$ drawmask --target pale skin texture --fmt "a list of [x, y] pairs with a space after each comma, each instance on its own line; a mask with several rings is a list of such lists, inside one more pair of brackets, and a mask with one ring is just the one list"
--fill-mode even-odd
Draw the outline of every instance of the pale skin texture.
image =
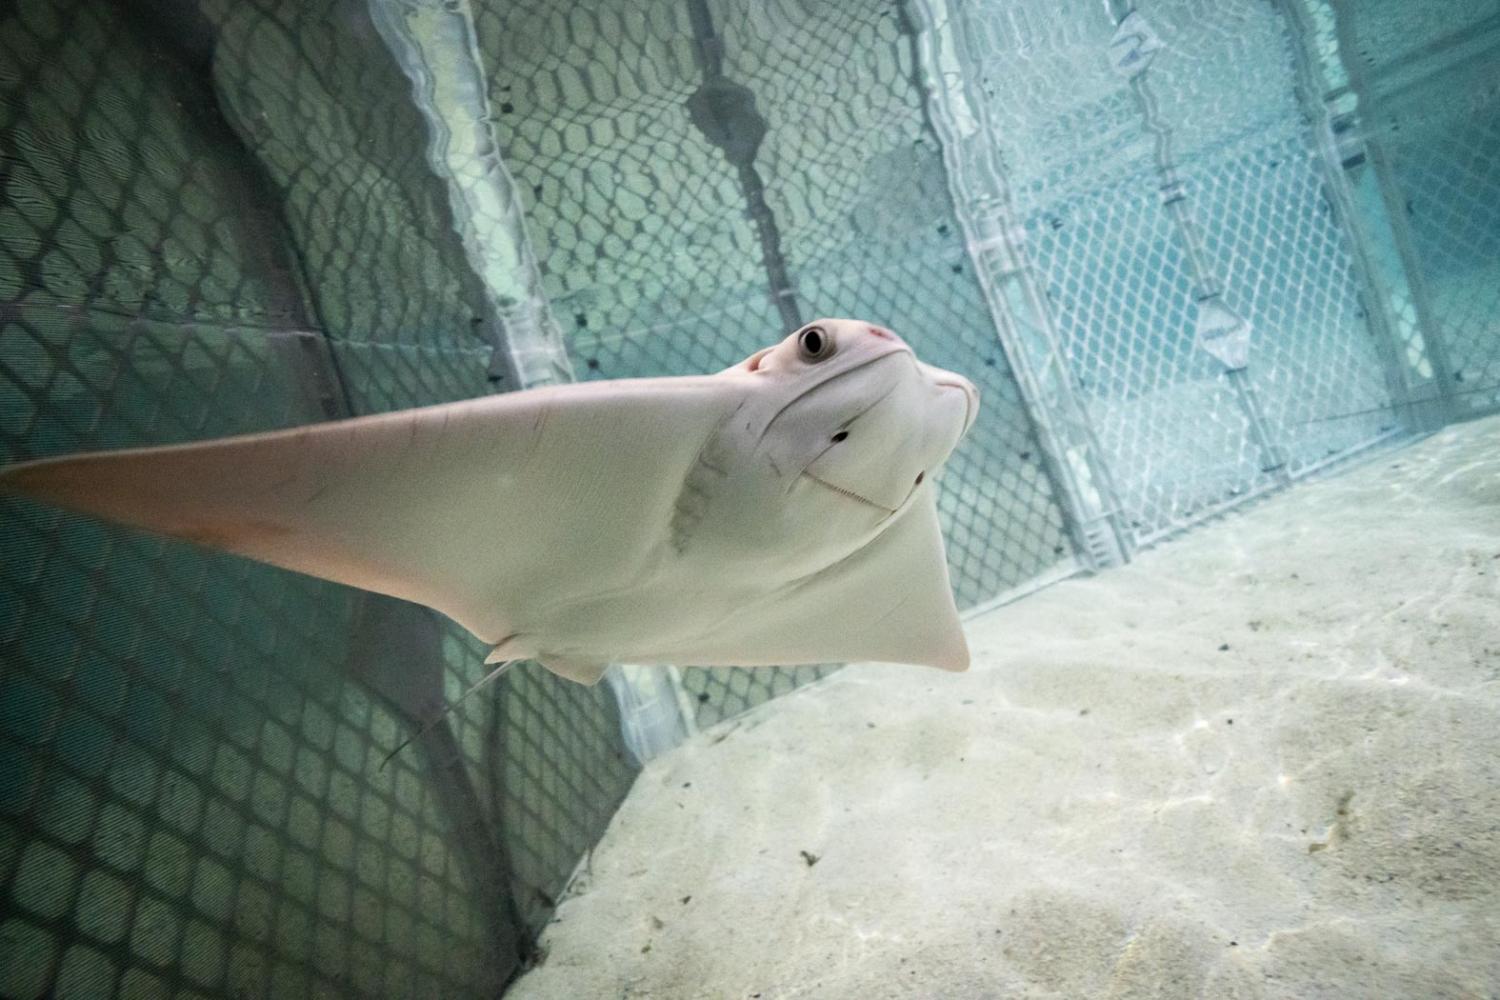
[[593, 684], [608, 662], [746, 666], [876, 659], [965, 670], [969, 657], [951, 595], [932, 479], [978, 414], [978, 391], [960, 375], [925, 365], [890, 331], [858, 320], [821, 320], [716, 375], [573, 384], [269, 433], [185, 445], [89, 454], [22, 464], [0, 472], [1, 491], [434, 607], [495, 647], [490, 661], [536, 659], [562, 676]]

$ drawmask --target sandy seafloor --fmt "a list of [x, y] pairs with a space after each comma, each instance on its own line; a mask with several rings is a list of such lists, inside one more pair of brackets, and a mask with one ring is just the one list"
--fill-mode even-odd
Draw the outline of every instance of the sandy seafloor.
[[972, 672], [955, 675], [908, 667], [858, 665], [701, 735], [648, 765], [542, 940], [546, 959], [514, 987], [508, 998], [858, 998], [925, 997], [1500, 998], [1500, 418], [1460, 426], [1327, 480], [1304, 485], [1169, 542], [1122, 568], [1061, 584], [971, 622]]

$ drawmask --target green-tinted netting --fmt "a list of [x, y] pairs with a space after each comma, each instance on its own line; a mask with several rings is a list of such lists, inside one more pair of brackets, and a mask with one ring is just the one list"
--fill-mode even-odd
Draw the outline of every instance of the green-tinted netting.
[[[981, 418], [942, 476], [940, 505], [959, 604], [973, 608], [1060, 576], [1126, 559], [1138, 547], [1391, 438], [1500, 408], [1500, 82], [1500, 7], [1493, 1], [1180, 0], [1029, 2], [778, 0], [11, 0], [0, 5], [0, 463], [99, 447], [185, 441], [510, 391], [545, 380], [699, 373], [726, 367], [815, 316], [862, 316], [896, 328], [924, 360], [968, 374], [985, 396]], [[482, 645], [432, 612], [8, 499], [0, 502], [0, 996], [486, 997], [500, 990], [631, 783], [644, 688], [575, 686], [533, 666], [512, 670], [383, 765], [386, 756], [484, 673]], [[706, 727], [832, 670], [682, 670], [652, 707]]]

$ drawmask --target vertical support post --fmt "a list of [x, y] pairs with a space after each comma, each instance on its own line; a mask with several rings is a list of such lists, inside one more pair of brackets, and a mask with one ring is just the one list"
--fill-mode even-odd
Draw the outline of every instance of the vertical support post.
[[559, 330], [543, 292], [539, 267], [527, 234], [521, 200], [493, 129], [488, 86], [468, 0], [368, 0], [374, 26], [412, 84], [414, 102], [429, 124], [428, 161], [435, 175], [446, 183], [454, 223], [470, 264], [485, 288], [497, 326], [491, 377], [509, 376], [513, 388], [526, 388], [575, 380]]
[[1385, 208], [1381, 222], [1387, 228], [1398, 257], [1407, 292], [1417, 317], [1422, 347], [1430, 368], [1428, 375], [1437, 391], [1435, 396], [1414, 405], [1412, 414], [1420, 429], [1431, 430], [1452, 421], [1456, 415], [1453, 370], [1448, 358], [1407, 217], [1405, 204], [1388, 155], [1379, 138], [1357, 124], [1375, 118], [1377, 106], [1359, 61], [1349, 54], [1358, 52], [1352, 13], [1347, 9], [1330, 4], [1341, 61], [1357, 110], [1351, 112], [1346, 130], [1355, 130], [1373, 169], [1380, 198]]
[[803, 321], [797, 294], [782, 248], [778, 222], [765, 196], [765, 184], [754, 162], [769, 125], [758, 112], [753, 91], [724, 75], [722, 37], [717, 33], [706, 0], [687, 0], [687, 9], [693, 29], [695, 57], [703, 77], [702, 84], [686, 102], [690, 119], [709, 143], [720, 149], [736, 171], [750, 220], [756, 228], [771, 297], [781, 317], [785, 334], [800, 328]]
[[[495, 320], [495, 347], [489, 375], [521, 389], [575, 380], [559, 328], [543, 291], [540, 269], [529, 239], [517, 187], [503, 160], [488, 99], [488, 82], [468, 0], [367, 0], [377, 30], [412, 83], [414, 100], [429, 125], [428, 159], [434, 174], [446, 182], [454, 221], [471, 266], [484, 285]], [[657, 679], [635, 672], [626, 677], [618, 666], [611, 671], [626, 738], [658, 752], [681, 737], [664, 705], [675, 706], [677, 700], [661, 698]]]
[[[1339, 16], [1327, 0], [1277, 0], [1292, 34], [1299, 102], [1314, 128], [1330, 203], [1349, 240], [1353, 263], [1360, 282], [1364, 312], [1385, 369], [1387, 387], [1402, 423], [1418, 433], [1433, 430], [1448, 422], [1446, 396], [1430, 357], [1428, 307], [1408, 277], [1409, 265], [1387, 216], [1388, 201], [1381, 190], [1386, 183], [1374, 168], [1369, 138], [1362, 125], [1361, 101], [1342, 62], [1335, 20]], [[1409, 339], [1402, 336], [1394, 304], [1408, 302], [1419, 317]], [[1396, 250], [1396, 255], [1378, 253], [1375, 247], [1382, 243]]]
[[1060, 344], [1054, 315], [1025, 244], [1024, 231], [1018, 222], [993, 127], [969, 91], [964, 59], [964, 31], [955, 22], [958, 10], [946, 0], [909, 0], [918, 62], [926, 81], [934, 128], [938, 132], [954, 204], [991, 318], [1026, 402], [1051, 480], [1059, 491], [1077, 551], [1093, 570], [1129, 561], [1135, 543], [1119, 507], [1118, 494]]
[[1210, 268], [1183, 183], [1177, 172], [1171, 130], [1162, 117], [1147, 76], [1150, 63], [1163, 44], [1141, 15], [1127, 0], [1106, 0], [1106, 6], [1117, 27], [1110, 45], [1116, 71], [1127, 78], [1147, 130], [1155, 139], [1155, 161], [1163, 207], [1179, 236], [1193, 282], [1199, 346], [1222, 363], [1248, 427], [1249, 436], [1261, 459], [1261, 469], [1284, 487], [1291, 482], [1286, 460], [1270, 431], [1263, 410], [1246, 373], [1251, 332], [1249, 324], [1222, 300], [1223, 286]]

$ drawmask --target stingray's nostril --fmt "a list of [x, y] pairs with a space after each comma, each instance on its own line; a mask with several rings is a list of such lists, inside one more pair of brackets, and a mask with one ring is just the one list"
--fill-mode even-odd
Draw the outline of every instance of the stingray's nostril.
[[843, 442], [849, 436], [847, 431], [840, 431], [833, 435], [832, 440], [835, 443]]
[[925, 476], [925, 471], [923, 472], [919, 472], [915, 480], [915, 485], [921, 485], [924, 480]]

